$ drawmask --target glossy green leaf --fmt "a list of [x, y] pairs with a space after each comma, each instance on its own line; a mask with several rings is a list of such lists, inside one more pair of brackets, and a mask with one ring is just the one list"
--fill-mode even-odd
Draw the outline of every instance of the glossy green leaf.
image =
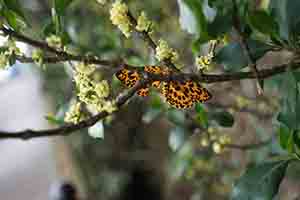
[[60, 125], [64, 124], [64, 120], [56, 118], [56, 117], [52, 115], [48, 115], [44, 117], [46, 118], [45, 119], [51, 124], [56, 125]]
[[290, 161], [282, 160], [284, 161], [279, 161], [265, 162], [253, 167], [247, 169], [244, 175], [243, 175], [235, 182], [231, 198], [231, 200], [272, 200], [278, 192], [279, 186], [285, 174], [286, 169]]
[[15, 64], [17, 59], [16, 60], [16, 56], [14, 53], [10, 55], [8, 59], [9, 65], [11, 66]]
[[293, 130], [297, 130], [300, 129], [300, 108], [299, 89], [297, 83], [297, 78], [295, 73], [291, 72], [287, 72], [283, 74], [282, 73], [283, 78], [283, 82], [281, 84], [281, 90], [283, 98], [282, 97], [281, 106], [281, 110], [277, 118], [278, 121], [286, 125], [289, 129]]
[[42, 31], [43, 35], [44, 36], [46, 37], [52, 34], [55, 34], [56, 30], [55, 29], [55, 25], [51, 22], [53, 21], [46, 23], [43, 27]]
[[71, 4], [73, 0], [54, 0], [54, 7], [57, 13], [57, 15], [62, 16], [65, 14], [65, 11], [67, 7]]
[[280, 145], [283, 149], [287, 150], [289, 138], [291, 138], [292, 132], [288, 127], [283, 124], [281, 124], [278, 130], [278, 137]]
[[18, 0], [3, 0], [4, 3], [7, 8], [12, 11], [22, 19], [19, 20], [22, 20], [26, 25], [26, 19], [21, 6]]
[[217, 63], [222, 64], [225, 70], [228, 71], [238, 71], [243, 68], [247, 66], [248, 63], [246, 58], [243, 53], [243, 51], [239, 43], [236, 42], [228, 44], [219, 51], [214, 59]]
[[295, 131], [293, 135], [293, 139], [294, 143], [298, 150], [300, 150], [300, 131]]
[[224, 14], [219, 12], [215, 18], [214, 21], [208, 24], [208, 31], [209, 35], [213, 37], [217, 37], [231, 30], [232, 26], [232, 13], [229, 12]]
[[277, 23], [275, 22], [274, 18], [265, 11], [260, 10], [256, 10], [256, 11], [249, 13], [248, 18], [249, 24], [250, 22], [251, 27], [257, 30], [262, 33], [269, 35], [277, 35], [278, 29]]
[[61, 26], [62, 26], [61, 18], [60, 14], [59, 16], [57, 12], [53, 7], [51, 10], [52, 18], [52, 22], [55, 28], [55, 33], [58, 34], [61, 32], [62, 28]]
[[25, 21], [23, 21], [23, 19], [18, 15], [14, 12], [10, 10], [3, 10], [2, 13], [7, 22], [10, 27], [17, 31], [19, 31], [21, 29], [26, 27], [27, 26]]
[[[240, 70], [248, 65], [248, 61], [246, 55], [245, 57], [244, 52], [242, 48], [238, 42], [232, 42], [234, 43], [230, 43], [224, 47], [219, 51], [214, 59], [215, 61], [216, 62], [223, 65], [225, 70], [228, 71], [240, 71]], [[250, 52], [253, 58], [256, 60], [262, 57], [267, 51], [271, 49], [272, 48], [268, 45], [263, 43], [256, 40], [248, 40], [248, 45], [250, 49]]]
[[271, 0], [270, 3], [270, 8], [271, 12], [279, 26], [280, 34], [281, 38], [285, 40], [289, 40], [292, 30], [294, 30], [296, 25], [300, 22], [300, 11], [299, 13], [300, 7], [300, 1], [290, 0]]
[[233, 115], [228, 112], [225, 111], [219, 112], [220, 111], [216, 112], [210, 114], [213, 121], [214, 119], [220, 126], [227, 127], [232, 127], [234, 124], [234, 119]]
[[202, 104], [201, 103], [197, 103], [195, 107], [196, 113], [197, 111], [196, 118], [197, 122], [202, 126], [205, 128], [208, 128], [208, 115], [205, 109], [204, 109]]

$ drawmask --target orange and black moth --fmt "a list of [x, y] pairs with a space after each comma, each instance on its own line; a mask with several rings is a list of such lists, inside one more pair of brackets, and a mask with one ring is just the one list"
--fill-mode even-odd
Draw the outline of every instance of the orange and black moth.
[[[171, 80], [169, 81], [154, 81], [146, 87], [139, 89], [137, 92], [138, 95], [143, 97], [148, 96], [149, 92], [149, 87], [151, 86], [155, 88], [159, 89], [160, 93], [164, 96], [167, 102], [171, 105], [177, 108], [188, 108], [192, 107], [194, 103], [199, 102], [203, 103], [209, 100], [212, 96], [207, 89], [201, 86], [198, 82], [191, 80]], [[141, 79], [138, 71], [133, 69], [134, 70], [123, 68], [115, 74], [118, 79], [129, 88], [132, 87]], [[167, 68], [163, 68], [156, 66], [146, 66], [142, 69], [146, 72], [158, 75], [162, 75], [166, 76], [171, 72]]]

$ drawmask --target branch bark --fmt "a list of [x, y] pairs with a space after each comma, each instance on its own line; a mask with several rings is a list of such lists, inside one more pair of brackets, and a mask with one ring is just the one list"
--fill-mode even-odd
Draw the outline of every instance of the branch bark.
[[[87, 119], [82, 121], [77, 124], [67, 124], [57, 128], [42, 130], [34, 130], [30, 129], [21, 131], [14, 132], [10, 132], [0, 131], [0, 140], [9, 139], [18, 139], [27, 140], [33, 138], [43, 137], [58, 136], [65, 136], [74, 133], [74, 132], [91, 126], [98, 122], [100, 120], [111, 114], [105, 111], [97, 114]], [[136, 85], [125, 92], [116, 98], [116, 106], [119, 108], [126, 103], [128, 99], [129, 99], [134, 95], [137, 90], [143, 87], [147, 84], [147, 81], [141, 81], [136, 84]]]

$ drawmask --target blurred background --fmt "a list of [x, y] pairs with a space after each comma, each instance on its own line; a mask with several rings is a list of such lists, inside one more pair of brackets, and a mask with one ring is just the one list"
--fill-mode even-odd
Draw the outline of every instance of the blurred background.
[[[206, 85], [213, 95], [213, 100], [188, 112], [168, 107], [154, 90], [148, 98], [135, 97], [117, 113], [98, 123], [96, 127], [64, 137], [33, 139], [28, 141], [6, 140], [0, 141], [0, 199], [7, 200], [32, 199], [64, 199], [61, 195], [64, 183], [71, 183], [76, 189], [78, 199], [104, 199], [108, 200], [127, 199], [170, 199], [177, 200], [228, 199], [235, 179], [239, 177], [247, 165], [261, 162], [271, 155], [284, 153], [275, 139], [274, 115], [278, 110], [279, 95], [276, 81], [281, 78], [276, 77], [266, 81], [265, 96], [256, 98], [256, 89], [252, 80], [246, 80]], [[61, 120], [75, 94], [74, 85], [72, 81], [70, 63], [60, 63], [41, 67], [34, 64], [17, 63], [11, 69], [0, 72], [0, 129], [6, 131], [12, 131], [30, 128], [37, 129], [55, 127], [45, 119], [50, 114]], [[68, 48], [80, 54], [97, 55], [104, 59], [114, 59], [125, 58], [129, 64], [143, 65], [155, 63], [153, 53], [142, 40], [135, 35], [130, 39], [126, 39], [109, 20], [109, 5], [102, 5], [93, 0], [74, 0], [66, 11], [63, 23]], [[192, 36], [182, 30], [179, 21], [179, 9], [177, 1], [139, 1], [129, 0], [128, 4], [134, 16], [143, 9], [155, 23], [154, 39], [163, 38], [180, 53], [181, 61], [185, 64], [184, 71], [194, 72], [194, 56], [191, 48]], [[32, 27], [23, 33], [40, 41], [50, 34], [49, 25], [51, 21], [51, 1], [43, 0], [24, 0], [20, 2], [25, 10], [26, 16]], [[289, 167], [288, 173], [280, 188], [278, 199], [295, 200], [300, 198], [299, 175], [299, 166], [295, 164]], [[124, 88], [111, 72], [99, 68], [94, 77], [108, 79], [112, 88], [112, 95], [116, 96]], [[275, 63], [283, 63], [287, 55], [283, 52], [269, 54], [260, 60], [266, 67]], [[224, 122], [210, 121], [209, 113], [218, 113], [224, 110], [234, 116], [234, 125], [230, 118]], [[221, 147], [209, 142], [223, 138], [236, 145]], [[28, 46], [20, 43], [22, 51], [29, 53], [33, 50]], [[90, 136], [95, 130], [103, 138], [94, 138]], [[225, 71], [216, 67], [212, 72], [217, 73]], [[250, 146], [265, 141], [264, 145]]]

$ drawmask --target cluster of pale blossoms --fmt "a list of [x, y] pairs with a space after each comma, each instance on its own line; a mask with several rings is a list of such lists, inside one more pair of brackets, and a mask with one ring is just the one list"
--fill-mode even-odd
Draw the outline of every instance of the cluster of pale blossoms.
[[121, 2], [122, 1], [118, 0], [112, 4], [112, 7], [110, 11], [110, 18], [113, 24], [116, 25], [127, 38], [130, 37], [132, 31], [131, 28], [132, 25], [128, 16], [128, 8], [126, 4]]
[[213, 69], [212, 61], [214, 57], [214, 51], [215, 47], [219, 41], [222, 41], [222, 39], [217, 39], [219, 40], [210, 40], [209, 43], [209, 53], [208, 51], [207, 55], [198, 56], [195, 60], [195, 62], [196, 66], [199, 71], [209, 71]]
[[[112, 22], [112, 24], [116, 25], [127, 38], [130, 37], [131, 33], [133, 30], [133, 26], [128, 15], [129, 10], [126, 4], [121, 1], [122, 0], [116, 0], [112, 5], [112, 7], [110, 11], [110, 18]], [[137, 31], [141, 32], [146, 31], [144, 32], [152, 33], [153, 31], [153, 24], [147, 17], [145, 13], [146, 12], [141, 12], [141, 13], [137, 20], [137, 24], [135, 28]]]
[[[130, 37], [131, 32], [133, 27], [128, 15], [129, 10], [126, 4], [121, 2], [121, 0], [116, 0], [112, 5], [112, 7], [110, 11], [110, 18], [113, 24], [117, 26], [126, 37]], [[173, 63], [177, 62], [179, 58], [178, 54], [174, 49], [170, 48], [167, 42], [163, 40], [159, 40], [158, 44], [155, 50], [156, 52], [155, 57], [160, 61], [169, 60]], [[153, 33], [153, 24], [147, 17], [145, 13], [146, 12], [141, 12], [137, 20], [137, 24], [135, 28], [137, 32], [146, 32], [150, 34]]]
[[220, 154], [220, 153], [224, 152], [226, 144], [230, 144], [231, 142], [231, 138], [226, 134], [218, 135], [216, 129], [210, 127], [208, 130], [207, 135], [201, 137], [201, 138], [200, 142], [201, 146], [206, 147], [212, 144], [212, 148], [213, 150], [216, 154]]
[[140, 16], [138, 17], [137, 22], [136, 30], [142, 32], [144, 31], [150, 34], [153, 33], [153, 24], [147, 17], [145, 12], [141, 12]]
[[[92, 74], [93, 74], [97, 66], [90, 64], [80, 63], [76, 66], [76, 70], [74, 75], [74, 79], [76, 86], [77, 90], [77, 94], [79, 101], [87, 105], [87, 108], [94, 112], [100, 112], [105, 111], [111, 113], [117, 109], [114, 101], [111, 101], [107, 99], [109, 95], [110, 89], [107, 81], [105, 80], [97, 81], [92, 78]], [[78, 123], [78, 121], [72, 121], [73, 118], [67, 118], [68, 114], [69, 115], [73, 116], [71, 108], [65, 118], [66, 122]], [[78, 110], [73, 110], [76, 111]], [[78, 118], [81, 119], [83, 118]], [[67, 119], [72, 119], [70, 120]]]
[[211, 66], [212, 60], [214, 56], [212, 52], [210, 52], [206, 55], [200, 56], [197, 57], [195, 61], [196, 63], [197, 69], [201, 71], [210, 71], [212, 68], [212, 64]]
[[10, 39], [1, 47], [3, 50], [0, 54], [0, 69], [4, 70], [8, 68], [10, 65], [10, 59], [12, 55], [16, 55], [21, 56], [22, 54], [21, 50], [17, 47], [15, 41], [11, 39]]
[[161, 61], [170, 59], [173, 63], [176, 63], [178, 61], [179, 57], [178, 53], [172, 48], [170, 47], [169, 46], [167, 42], [163, 40], [159, 40], [158, 46], [156, 48], [156, 53], [155, 55], [158, 60]]
[[47, 44], [51, 47], [58, 49], [61, 49], [63, 45], [62, 44], [62, 39], [58, 36], [53, 34], [49, 36], [46, 38], [46, 40]]
[[43, 62], [43, 58], [44, 54], [43, 56], [43, 51], [39, 49], [37, 49], [33, 51], [32, 54], [32, 58], [35, 64], [39, 65], [37, 66], [42, 66], [44, 68], [45, 66]]
[[81, 112], [81, 102], [73, 102], [69, 109], [70, 110], [66, 113], [64, 121], [65, 120], [67, 122], [75, 123], [76, 124], [83, 120], [84, 120], [85, 116], [84, 118], [83, 112]]

